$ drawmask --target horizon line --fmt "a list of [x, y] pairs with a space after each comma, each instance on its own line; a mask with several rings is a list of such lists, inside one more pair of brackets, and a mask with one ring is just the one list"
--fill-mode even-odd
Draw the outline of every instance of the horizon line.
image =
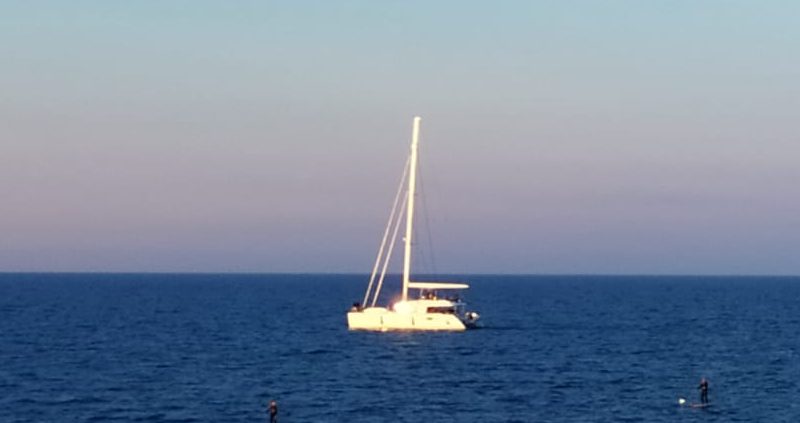
[[[444, 272], [435, 274], [427, 273], [419, 273], [418, 275], [427, 277], [474, 276], [531, 277], [660, 277], [677, 277], [686, 278], [697, 277], [720, 278], [800, 278], [800, 274], [736, 274], [714, 273], [618, 273], [501, 273], [485, 272], [463, 273], [450, 273]], [[369, 276], [370, 272], [322, 272], [318, 271], [310, 272], [282, 271], [273, 272], [265, 271], [92, 271], [12, 271], [0, 270], [0, 275], [25, 274], [29, 275], [38, 274], [67, 275], [71, 274], [78, 275], [82, 274], [105, 275], [238, 275], [247, 276], [270, 275], [300, 276], [305, 275], [328, 276]], [[400, 273], [390, 273], [389, 276], [400, 276]]]

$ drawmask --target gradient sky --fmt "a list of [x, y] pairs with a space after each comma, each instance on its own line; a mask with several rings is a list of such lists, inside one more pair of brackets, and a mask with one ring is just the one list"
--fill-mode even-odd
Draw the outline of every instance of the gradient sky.
[[495, 2], [361, 1], [209, 2], [203, 1], [101, 1], [3, 2], [0, 18], [0, 271], [164, 271], [369, 272], [408, 149], [412, 115], [422, 115], [421, 161], [437, 271], [459, 273], [800, 274], [800, 24], [800, 3], [793, 1], [516, 1]]

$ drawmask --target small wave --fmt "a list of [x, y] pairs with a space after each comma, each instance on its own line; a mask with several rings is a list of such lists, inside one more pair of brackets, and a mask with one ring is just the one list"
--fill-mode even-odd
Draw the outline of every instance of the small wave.
[[135, 417], [134, 416], [133, 421], [147, 422], [162, 422], [166, 416], [164, 413], [153, 413], [143, 416]]
[[51, 400], [47, 401], [47, 403], [52, 404], [64, 405], [67, 404], [99, 404], [108, 402], [106, 399], [92, 395], [86, 396], [61, 395], [56, 397]]
[[494, 331], [523, 331], [527, 329], [531, 329], [523, 326], [511, 325], [504, 326], [478, 326], [469, 330]]
[[334, 351], [327, 349], [315, 348], [317, 349], [314, 349], [303, 351], [303, 354], [308, 355], [322, 355], [334, 353]]

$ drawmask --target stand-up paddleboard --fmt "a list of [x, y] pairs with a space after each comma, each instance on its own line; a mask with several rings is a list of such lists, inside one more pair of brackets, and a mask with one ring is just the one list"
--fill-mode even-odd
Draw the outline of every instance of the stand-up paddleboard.
[[684, 398], [679, 398], [678, 400], [678, 404], [683, 407], [694, 408], [707, 408], [711, 406], [711, 404], [709, 403], [688, 403], [686, 399]]

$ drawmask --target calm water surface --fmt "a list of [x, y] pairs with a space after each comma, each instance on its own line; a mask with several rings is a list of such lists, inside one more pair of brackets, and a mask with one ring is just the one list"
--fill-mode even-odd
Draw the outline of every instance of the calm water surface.
[[[588, 421], [675, 422], [800, 421], [800, 278], [758, 278], [478, 276], [457, 278], [473, 283], [468, 298], [484, 317], [485, 328], [463, 333], [348, 333], [344, 314], [348, 305], [362, 296], [366, 277], [312, 275], [0, 274], [0, 422], [78, 422], [103, 421], [184, 422], [262, 422], [268, 399], [278, 399], [282, 422], [565, 422]], [[697, 402], [696, 386], [701, 376], [709, 378], [712, 407], [704, 410], [677, 407], [678, 396]]]

